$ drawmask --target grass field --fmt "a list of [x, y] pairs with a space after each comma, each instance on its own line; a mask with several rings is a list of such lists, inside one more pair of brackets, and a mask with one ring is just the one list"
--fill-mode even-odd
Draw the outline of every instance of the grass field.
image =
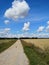
[[17, 39], [0, 39], [0, 53], [7, 49], [8, 48], [17, 41], [15, 40]]
[[[24, 39], [22, 40], [21, 40], [24, 50], [24, 51], [26, 54], [30, 62], [30, 65], [49, 65], [49, 39]], [[43, 49], [44, 49], [44, 50], [43, 51]]]
[[49, 39], [22, 39], [25, 41], [29, 43], [31, 43], [38, 47], [39, 47], [44, 50], [44, 49], [49, 47]]

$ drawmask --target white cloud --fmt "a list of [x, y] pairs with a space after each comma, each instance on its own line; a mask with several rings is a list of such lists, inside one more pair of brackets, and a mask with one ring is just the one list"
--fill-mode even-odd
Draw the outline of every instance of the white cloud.
[[24, 33], [20, 34], [17, 34], [18, 39], [20, 37], [30, 37], [32, 35], [27, 32]]
[[4, 22], [5, 24], [9, 24], [9, 20], [5, 20]]
[[24, 37], [28, 37], [32, 38], [33, 37], [44, 38], [49, 38], [49, 33], [38, 33], [40, 34], [36, 33], [28, 33], [16, 34], [10, 34], [12, 33], [5, 34], [5, 32], [3, 33], [4, 32], [0, 32], [0, 37], [4, 37], [11, 38], [18, 37], [16, 38]]
[[10, 30], [10, 28], [3, 28], [5, 29], [1, 29], [0, 32], [0, 37], [7, 37], [5, 36], [10, 35], [8, 34]]
[[12, 29], [8, 28], [3, 28], [5, 29], [0, 29], [0, 33], [6, 33], [10, 31]]
[[49, 21], [47, 21], [47, 24], [49, 24]]
[[38, 34], [38, 37], [41, 38], [49, 38], [49, 33], [42, 33]]
[[6, 16], [4, 17], [10, 18], [15, 20], [19, 18], [23, 18], [27, 15], [30, 8], [28, 4], [25, 0], [19, 1], [21, 0], [14, 0], [12, 3], [12, 7], [10, 7], [10, 8], [6, 10], [4, 15]]
[[24, 34], [17, 34], [17, 36], [18, 38], [23, 37], [24, 37]]
[[42, 38], [49, 38], [49, 33], [31, 33], [31, 37], [35, 37]]
[[21, 34], [16, 34], [16, 37], [19, 37], [17, 38], [22, 37], [28, 37], [32, 38], [33, 37], [44, 38], [49, 38], [49, 33], [38, 33], [40, 34], [34, 33], [23, 33]]
[[9, 32], [10, 30], [10, 28], [5, 28], [4, 30], [5, 32]]
[[49, 32], [49, 24], [46, 28], [46, 32]]
[[27, 22], [26, 24], [25, 22], [22, 30], [24, 31], [28, 31], [29, 30], [30, 22]]
[[38, 32], [42, 32], [44, 30], [44, 26], [40, 26], [37, 31]]
[[17, 37], [17, 35], [15, 34], [7, 34], [6, 37], [11, 38]]

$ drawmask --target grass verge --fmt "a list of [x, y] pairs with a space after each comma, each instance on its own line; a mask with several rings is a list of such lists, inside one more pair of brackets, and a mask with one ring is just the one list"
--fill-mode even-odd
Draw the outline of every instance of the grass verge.
[[44, 51], [38, 47], [36, 47], [30, 43], [24, 42], [26, 41], [21, 40], [24, 50], [24, 51], [26, 54], [30, 62], [29, 61], [30, 65], [49, 65], [49, 54], [44, 53], [47, 51]]

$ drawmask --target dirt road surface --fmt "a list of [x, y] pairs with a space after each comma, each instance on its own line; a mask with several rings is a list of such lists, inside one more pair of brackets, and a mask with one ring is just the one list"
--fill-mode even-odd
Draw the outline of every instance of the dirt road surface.
[[0, 65], [29, 65], [29, 61], [27, 57], [24, 52], [23, 47], [20, 40], [17, 40], [11, 47], [4, 51], [5, 52], [0, 53]]

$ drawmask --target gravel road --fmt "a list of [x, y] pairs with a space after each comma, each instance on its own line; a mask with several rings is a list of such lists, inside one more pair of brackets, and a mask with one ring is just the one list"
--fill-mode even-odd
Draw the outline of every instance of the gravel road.
[[24, 52], [23, 47], [20, 40], [17, 40], [11, 47], [4, 51], [5, 52], [0, 53], [0, 65], [29, 65], [29, 61], [27, 57]]

